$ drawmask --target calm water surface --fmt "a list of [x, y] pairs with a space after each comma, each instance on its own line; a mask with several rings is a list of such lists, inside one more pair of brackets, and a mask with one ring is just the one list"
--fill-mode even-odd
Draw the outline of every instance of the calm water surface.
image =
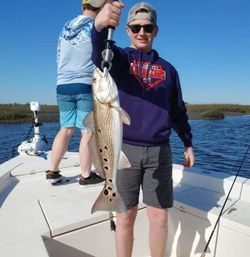
[[[223, 172], [231, 175], [235, 175], [250, 143], [250, 115], [246, 116], [233, 116], [227, 117], [223, 120], [212, 121], [196, 120], [191, 120], [190, 123], [192, 128], [194, 149], [196, 157], [195, 167], [199, 167], [208, 171]], [[0, 164], [16, 155], [17, 145], [28, 137], [33, 137], [33, 129], [30, 130], [31, 126], [30, 124], [0, 124]], [[48, 146], [47, 150], [50, 150], [54, 138], [59, 128], [59, 123], [44, 123], [39, 132], [47, 137], [48, 142]], [[173, 131], [171, 138], [171, 141], [174, 163], [182, 164], [183, 158], [183, 146], [181, 142]], [[240, 176], [250, 178], [250, 154], [249, 152], [240, 172]], [[77, 130], [69, 146], [69, 151], [78, 151], [80, 133]]]

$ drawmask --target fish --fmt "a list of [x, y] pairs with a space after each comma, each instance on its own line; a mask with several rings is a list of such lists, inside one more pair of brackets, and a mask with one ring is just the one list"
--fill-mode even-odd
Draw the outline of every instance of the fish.
[[127, 210], [123, 200], [119, 193], [116, 184], [117, 169], [128, 168], [131, 166], [130, 162], [122, 151], [123, 123], [130, 125], [131, 121], [129, 115], [120, 107], [119, 96], [117, 86], [114, 80], [105, 66], [102, 72], [99, 68], [95, 68], [93, 75], [92, 91], [93, 95], [93, 111], [90, 112], [83, 122], [84, 126], [92, 128], [93, 134], [89, 142], [89, 148], [93, 165], [103, 179], [104, 177], [104, 186], [100, 194], [97, 198], [91, 209], [91, 213], [98, 211], [121, 212], [126, 212]]

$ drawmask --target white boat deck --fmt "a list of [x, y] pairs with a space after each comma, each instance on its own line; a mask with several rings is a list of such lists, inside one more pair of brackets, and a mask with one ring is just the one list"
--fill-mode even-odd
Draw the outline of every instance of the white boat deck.
[[[78, 185], [78, 180], [80, 173], [78, 153], [67, 153], [61, 164], [60, 168], [64, 177], [62, 183], [56, 186], [50, 185], [45, 179], [45, 171], [48, 167], [49, 161], [42, 158], [23, 155], [18, 156], [0, 166], [0, 257], [14, 257], [19, 256], [34, 257], [78, 257], [82, 256], [111, 257], [115, 256], [114, 243], [114, 233], [110, 231], [108, 213], [102, 212], [90, 213], [92, 205], [101, 191], [103, 184], [87, 187]], [[203, 173], [199, 170], [184, 171], [182, 166], [174, 165], [175, 207], [170, 210], [169, 227], [168, 252], [166, 256], [179, 257], [200, 256], [204, 248], [225, 199], [227, 193], [233, 181], [233, 177], [228, 177], [224, 174]], [[250, 253], [250, 181], [243, 178], [238, 178], [216, 232], [209, 248], [209, 253], [205, 256], [230, 257], [247, 257]], [[150, 256], [147, 244], [147, 233], [148, 227], [143, 204], [141, 206], [136, 223], [134, 257], [143, 257]]]

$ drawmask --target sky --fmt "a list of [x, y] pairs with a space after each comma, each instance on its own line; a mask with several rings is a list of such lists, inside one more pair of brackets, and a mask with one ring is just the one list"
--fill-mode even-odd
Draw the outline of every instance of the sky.
[[[154, 47], [162, 57], [174, 65], [180, 76], [184, 101], [191, 104], [250, 104], [250, 0], [147, 0], [157, 9], [159, 32], [154, 42]], [[81, 0], [45, 0], [41, 1], [31, 0], [1, 1], [0, 19], [0, 103], [28, 103], [32, 101], [38, 101], [42, 104], [56, 104], [56, 52], [58, 37], [63, 25], [68, 21], [81, 13]], [[126, 20], [129, 8], [139, 1], [131, 0], [124, 0], [125, 6], [122, 13], [120, 25], [115, 31], [114, 36], [117, 45], [124, 47], [131, 45], [125, 30]]]

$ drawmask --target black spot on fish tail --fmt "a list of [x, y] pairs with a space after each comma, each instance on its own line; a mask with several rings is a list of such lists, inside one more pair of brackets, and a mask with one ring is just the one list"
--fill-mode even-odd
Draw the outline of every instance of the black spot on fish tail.
[[97, 211], [101, 211], [118, 212], [126, 212], [127, 210], [123, 200], [120, 195], [118, 191], [113, 192], [110, 196], [110, 192], [105, 188], [104, 187], [102, 191], [100, 194], [94, 204], [92, 208], [91, 213], [93, 213]]

